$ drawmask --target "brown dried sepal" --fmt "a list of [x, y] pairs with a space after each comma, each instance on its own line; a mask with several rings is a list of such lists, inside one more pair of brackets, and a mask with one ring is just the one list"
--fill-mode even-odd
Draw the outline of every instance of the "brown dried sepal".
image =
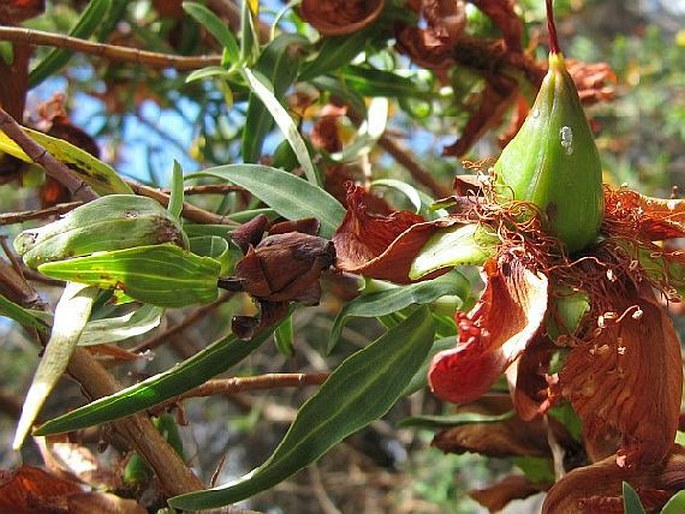
[[384, 7], [384, 0], [303, 0], [299, 9], [301, 17], [319, 31], [322, 35], [335, 36], [349, 34], [357, 31], [371, 24], [378, 18]]
[[517, 475], [511, 475], [504, 478], [498, 482], [486, 488], [468, 491], [468, 495], [491, 512], [498, 512], [505, 508], [512, 501], [518, 499], [524, 499], [545, 490], [549, 489], [549, 484], [531, 483], [525, 476]]

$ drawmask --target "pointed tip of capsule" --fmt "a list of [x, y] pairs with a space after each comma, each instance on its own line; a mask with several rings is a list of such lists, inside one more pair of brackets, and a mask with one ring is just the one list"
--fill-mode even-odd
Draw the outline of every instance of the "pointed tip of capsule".
[[548, 31], [550, 50], [550, 55], [561, 54], [560, 50], [556, 27], [554, 20], [553, 11], [553, 0], [546, 0], [546, 8]]

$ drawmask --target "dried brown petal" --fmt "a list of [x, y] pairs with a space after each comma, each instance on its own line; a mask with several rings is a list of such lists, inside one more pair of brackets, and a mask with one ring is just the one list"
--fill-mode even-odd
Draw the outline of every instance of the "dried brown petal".
[[352, 33], [374, 22], [379, 16], [384, 6], [384, 0], [303, 0], [300, 7], [300, 13], [303, 19], [316, 28], [322, 35], [343, 35]]
[[487, 277], [486, 287], [476, 307], [468, 314], [458, 313], [457, 322], [459, 330], [459, 338], [456, 348], [438, 353], [433, 359], [428, 375], [430, 387], [438, 397], [453, 403], [467, 403], [483, 395], [497, 379], [523, 352], [534, 338], [542, 323], [547, 309], [548, 297], [548, 277], [530, 271], [517, 260], [503, 256], [487, 262], [484, 267]]
[[611, 190], [605, 189], [606, 220], [607, 230], [612, 234], [618, 232], [622, 235], [653, 241], [685, 237], [685, 200], [675, 199], [664, 199], [648, 197], [628, 189]]
[[628, 469], [617, 466], [614, 455], [592, 465], [573, 470], [554, 485], [550, 490], [543, 505], [542, 514], [572, 513], [585, 514], [623, 514], [622, 482], [627, 482], [636, 490], [642, 502], [649, 512], [655, 512], [674, 494], [685, 487], [685, 449], [675, 444], [669, 451], [663, 461], [649, 465], [643, 465]]
[[631, 286], [617, 287], [610, 293], [613, 307], [618, 313], [627, 312], [620, 322], [610, 324], [592, 341], [576, 346], [571, 352], [560, 374], [560, 385], [563, 395], [569, 399], [583, 422], [585, 437], [591, 445], [595, 439], [602, 443], [612, 430], [621, 434], [617, 455], [618, 464], [628, 467], [658, 462], [664, 458], [670, 450], [678, 426], [683, 378], [680, 345], [670, 318], [659, 304], [648, 285], [636, 292]]
[[[344, 219], [333, 238], [337, 255], [336, 267], [344, 271], [361, 274], [365, 276], [401, 283], [410, 283], [409, 272], [412, 261], [430, 237], [441, 224], [445, 226], [453, 223], [448, 220], [437, 222], [424, 222], [422, 217], [407, 211], [397, 211], [387, 215], [376, 215], [369, 213], [363, 201], [365, 190], [360, 186], [349, 185], [347, 199], [348, 209]], [[432, 278], [434, 274], [424, 278]]]
[[449, 68], [455, 64], [455, 60], [453, 54], [453, 45], [447, 44], [430, 31], [404, 25], [396, 30], [396, 44], [399, 51], [409, 56], [412, 61], [420, 66], [431, 69], [436, 69]]
[[255, 246], [258, 244], [269, 225], [269, 219], [264, 215], [260, 214], [248, 222], [245, 223], [230, 233], [231, 238], [239, 247], [244, 254], [246, 254], [251, 246]]
[[[436, 447], [445, 452], [458, 453], [470, 452], [493, 457], [530, 456], [546, 457], [551, 455], [546, 436], [547, 428], [541, 419], [530, 422], [525, 422], [517, 416], [502, 422], [483, 424], [468, 424], [442, 430], [436, 435], [431, 445]], [[469, 412], [488, 415], [499, 415], [511, 410], [513, 406], [508, 395], [492, 395], [482, 396], [475, 402], [457, 408], [458, 413]]]
[[590, 64], [579, 61], [567, 60], [567, 64], [568, 70], [576, 85], [581, 102], [585, 105], [591, 105], [600, 101], [608, 101], [613, 99], [615, 95], [615, 90], [614, 86], [618, 79], [609, 64], [603, 62]]
[[453, 45], [459, 38], [466, 24], [465, 7], [464, 2], [460, 0], [423, 0], [422, 13], [432, 34], [446, 45]]
[[295, 232], [313, 235], [315, 235], [319, 232], [320, 224], [316, 218], [302, 218], [304, 219], [282, 221], [273, 225], [269, 228], [269, 235], [281, 234], [289, 232]]
[[548, 488], [547, 484], [534, 484], [527, 480], [525, 476], [517, 475], [510, 475], [493, 485], [483, 489], [469, 491], [468, 495], [491, 512], [500, 512], [510, 501], [518, 499], [524, 499]]

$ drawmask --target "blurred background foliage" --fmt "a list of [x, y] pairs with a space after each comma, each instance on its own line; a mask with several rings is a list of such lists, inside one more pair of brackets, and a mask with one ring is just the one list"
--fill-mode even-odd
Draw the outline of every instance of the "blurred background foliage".
[[[616, 75], [616, 99], [589, 107], [608, 183], [637, 185], [644, 194], [668, 194], [673, 186], [685, 186], [685, 2], [649, 0], [558, 0], [556, 6], [562, 43], [567, 57], [588, 62], [608, 62]], [[59, 74], [55, 74], [30, 92], [26, 109], [28, 122], [38, 123], [37, 107], [57, 92], [64, 94], [71, 121], [96, 139], [104, 157], [122, 174], [153, 186], [167, 186], [174, 158], [188, 172], [208, 166], [242, 161], [241, 140], [247, 109], [247, 90], [234, 87], [231, 100], [220, 80], [185, 82], [186, 73], [118, 64], [77, 54]], [[465, 493], [507, 473], [510, 462], [473, 455], [444, 455], [428, 446], [433, 432], [398, 429], [392, 424], [411, 414], [436, 412], [439, 404], [427, 394], [418, 394], [397, 405], [387, 417], [351, 438], [312, 467], [251, 501], [250, 507], [269, 512], [364, 512], [461, 513], [482, 512]], [[217, 479], [221, 483], [262, 462], [282, 436], [296, 409], [309, 394], [306, 388], [187, 401], [184, 415], [193, 423], [182, 430], [188, 456], [204, 479], [209, 479], [222, 456], [228, 453], [228, 463]], [[484, 88], [482, 79], [462, 69], [424, 102], [421, 97], [391, 105], [387, 130], [446, 188], [455, 174], [463, 172], [460, 159], [440, 155], [444, 146], [455, 140], [473, 109], [473, 97]], [[115, 0], [115, 12], [98, 29], [110, 42], [181, 55], [216, 53], [221, 49], [192, 19], [164, 10], [164, 2]], [[287, 359], [274, 346], [250, 357], [239, 373], [286, 371], [325, 371], [380, 330], [375, 324], [353, 322], [344, 332], [344, 341], [326, 363], [320, 355], [339, 305], [340, 291], [329, 292], [318, 309], [307, 309], [296, 317], [296, 355]], [[0, 325], [3, 357], [0, 361], [0, 468], [14, 465], [15, 456], [8, 450], [17, 408], [36, 362], [37, 350], [20, 328], [2, 319]], [[120, 378], [127, 382], [137, 381], [195, 353], [224, 330], [238, 299], [223, 304], [154, 351], [156, 357], [136, 365]], [[435, 90], [435, 75], [412, 67], [409, 61], [387, 51], [387, 38], [380, 34], [366, 41], [367, 62], [379, 69], [405, 70], [418, 92]], [[27, 27], [63, 34], [70, 30], [87, 1], [48, 1], [46, 13], [25, 23]], [[304, 133], [309, 133], [327, 96], [306, 83], [297, 83], [286, 91], [285, 99], [292, 113], [299, 114]], [[36, 189], [10, 182], [0, 187], [0, 202], [5, 212], [36, 208], [41, 203]], [[544, 4], [536, 0], [518, 1], [531, 45], [544, 36]], [[367, 160], [374, 178], [392, 178], [412, 182], [412, 177], [384, 152], [375, 148]], [[85, 401], [66, 379], [43, 413], [46, 418]], [[481, 139], [465, 158], [476, 161], [498, 155], [497, 135], [505, 126]], [[214, 212], [230, 212], [234, 199], [216, 196], [197, 201]], [[469, 29], [482, 35], [495, 30], [486, 17], [470, 10]], [[277, 129], [264, 140], [263, 159], [272, 159], [282, 140]], [[262, 20], [268, 27], [283, 4], [273, 1], [262, 2]], [[169, 312], [161, 331], [182, 322], [189, 312]], [[290, 30], [307, 30], [289, 10], [281, 22]], [[0, 227], [0, 235], [10, 237], [29, 224]], [[513, 505], [505, 512], [532, 512], [531, 504]], [[348, 120], [341, 130], [352, 137], [357, 128]], [[369, 171], [362, 167], [352, 171], [359, 178]], [[35, 58], [45, 55], [50, 48], [39, 47]], [[545, 47], [538, 48], [538, 58], [545, 58]], [[24, 185], [32, 186], [31, 176], [24, 176]]]

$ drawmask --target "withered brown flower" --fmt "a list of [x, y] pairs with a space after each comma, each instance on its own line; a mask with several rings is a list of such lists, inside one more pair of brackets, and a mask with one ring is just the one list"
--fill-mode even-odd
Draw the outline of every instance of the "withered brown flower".
[[316, 235], [319, 227], [317, 220], [311, 219], [284, 222], [272, 225], [266, 237], [261, 238], [269, 223], [265, 216], [260, 215], [231, 234], [232, 238], [245, 254], [236, 264], [233, 277], [224, 283], [231, 283], [231, 288], [248, 292], [261, 306], [261, 316], [259, 320], [242, 316], [235, 317], [233, 323], [234, 333], [244, 339], [249, 339], [257, 329], [276, 324], [287, 312], [287, 307], [290, 302], [299, 302], [309, 306], [318, 304], [321, 293], [319, 282], [321, 272], [331, 266], [335, 259], [335, 250], [332, 242]]
[[378, 18], [384, 7], [384, 0], [303, 0], [300, 6], [300, 13], [303, 19], [316, 28], [321, 34], [333, 36], [349, 34], [359, 30], [374, 22]]

